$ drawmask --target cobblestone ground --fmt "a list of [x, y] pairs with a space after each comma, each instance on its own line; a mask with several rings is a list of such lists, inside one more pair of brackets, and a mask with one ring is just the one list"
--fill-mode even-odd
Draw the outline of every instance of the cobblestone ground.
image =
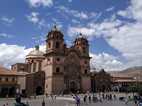
[[[47, 98], [45, 99], [45, 103], [46, 105], [44, 106], [76, 106], [75, 103], [74, 99], [67, 97], [57, 97], [56, 100], [52, 100], [51, 98]], [[88, 103], [83, 103], [82, 99], [81, 101], [81, 105], [79, 106], [137, 106], [132, 102], [130, 102], [126, 105], [125, 102], [117, 100], [106, 101], [106, 100], [101, 103], [99, 102], [94, 103], [92, 102], [93, 103], [86, 102]], [[29, 106], [42, 106], [42, 104], [43, 98], [40, 98], [36, 99], [29, 99], [31, 100], [27, 99], [22, 101], [26, 103], [27, 100], [29, 104]], [[4, 100], [0, 100], [0, 106], [2, 106], [6, 103], [7, 103], [9, 104], [5, 106], [14, 106], [15, 101], [11, 99], [12, 100], [8, 99], [10, 100], [2, 99]]]

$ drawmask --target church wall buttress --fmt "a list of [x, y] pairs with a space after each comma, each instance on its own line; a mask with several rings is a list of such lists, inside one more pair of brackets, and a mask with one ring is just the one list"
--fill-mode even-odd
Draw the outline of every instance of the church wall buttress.
[[90, 76], [83, 76], [82, 79], [81, 83], [82, 87], [82, 90], [85, 94], [87, 91], [91, 91], [91, 80]]
[[52, 90], [53, 94], [61, 94], [63, 92], [64, 88], [64, 77], [61, 75], [57, 75], [53, 77], [53, 92]]

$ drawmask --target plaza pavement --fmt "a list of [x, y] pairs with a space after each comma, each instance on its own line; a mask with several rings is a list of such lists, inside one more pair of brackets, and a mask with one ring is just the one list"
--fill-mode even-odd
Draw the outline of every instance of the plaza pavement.
[[[48, 98], [44, 98], [45, 102], [46, 105], [44, 106], [76, 106], [75, 103], [74, 99], [71, 97], [57, 97], [55, 101], [55, 99]], [[79, 106], [137, 106], [132, 102], [130, 102], [126, 105], [125, 102], [121, 101], [120, 102], [117, 98], [117, 100], [113, 100], [107, 101], [106, 100], [101, 103], [102, 102], [95, 102], [97, 103], [90, 102], [92, 103], [87, 102], [87, 105], [85, 102], [84, 104], [82, 99], [81, 101], [81, 105]], [[23, 100], [23, 101], [25, 104], [28, 100], [29, 106], [42, 106], [43, 97], [39, 97], [41, 98], [31, 99], [27, 99]], [[13, 99], [1, 99], [0, 102], [0, 106], [3, 106], [3, 104], [7, 103], [9, 104], [5, 106], [14, 106], [15, 100]]]

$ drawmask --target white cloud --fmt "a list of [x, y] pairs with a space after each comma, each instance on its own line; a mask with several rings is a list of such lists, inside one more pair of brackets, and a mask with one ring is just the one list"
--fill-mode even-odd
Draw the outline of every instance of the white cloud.
[[39, 21], [39, 13], [35, 12], [32, 12], [31, 14], [27, 16], [27, 19], [31, 22], [35, 24], [37, 24]]
[[115, 9], [113, 8], [115, 7], [109, 7], [111, 8], [107, 8], [106, 11], [109, 12]]
[[74, 16], [84, 19], [88, 19], [88, 15], [86, 13], [82, 12], [78, 13]]
[[36, 44], [40, 44], [44, 42], [45, 42], [45, 36], [33, 36], [32, 38], [35, 42]]
[[96, 17], [96, 13], [94, 12], [88, 12], [90, 13], [87, 12], [74, 10], [66, 7], [64, 6], [59, 6], [58, 8], [57, 6], [58, 12], [62, 13], [60, 14], [66, 13], [68, 16], [72, 16], [76, 18], [83, 19], [87, 19], [94, 18], [95, 15]]
[[[35, 48], [25, 48], [24, 46], [14, 45], [10, 45], [3, 43], [1, 44], [0, 45], [0, 52], [1, 50], [0, 55], [0, 65], [4, 66], [5, 67], [10, 68], [12, 64], [14, 64], [20, 62], [20, 63], [23, 62], [21, 63], [25, 62], [25, 57], [28, 53], [34, 49]], [[40, 45], [40, 50], [44, 52], [45, 52], [45, 47], [44, 45]]]
[[80, 24], [80, 21], [79, 21], [75, 19], [70, 20], [72, 21], [72, 23], [76, 24]]
[[92, 35], [96, 34], [95, 33], [95, 30], [91, 28], [81, 27], [69, 27], [68, 30], [68, 32], [67, 32], [69, 36], [74, 37], [78, 35], [79, 33], [83, 33], [82, 34], [90, 39], [91, 39]]
[[0, 37], [5, 38], [10, 38], [14, 36], [12, 35], [11, 35], [4, 33], [0, 33]]
[[11, 18], [3, 16], [3, 17], [0, 18], [0, 20], [6, 24], [11, 25], [14, 21], [16, 19], [12, 18]]
[[107, 71], [113, 71], [117, 70], [118, 71], [121, 67], [123, 63], [120, 62], [122, 61], [119, 61], [117, 57], [114, 56], [107, 53], [101, 53], [97, 55], [92, 53], [90, 53], [90, 55], [92, 58], [91, 59], [91, 63], [90, 61], [92, 70], [94, 68], [98, 70], [102, 69], [102, 68], [106, 70]]
[[2, 43], [4, 44], [0, 44], [0, 49], [1, 53], [0, 51], [0, 56], [1, 60], [0, 58], [0, 64], [6, 67], [10, 68], [11, 65], [16, 63], [17, 62], [24, 62], [24, 58], [27, 52], [26, 53], [25, 47], [21, 46], [13, 45], [9, 45]]
[[[125, 68], [130, 67], [142, 65], [142, 26], [142, 4], [141, 0], [131, 0], [131, 5], [125, 10], [119, 10], [121, 11], [117, 12], [125, 17], [130, 18], [135, 20], [135, 22], [126, 22], [122, 20], [117, 19], [117, 17], [113, 14], [111, 19], [107, 19], [104, 21], [100, 23], [97, 23], [91, 22], [87, 25], [83, 27], [70, 27], [68, 28], [68, 32], [73, 34], [71, 35], [73, 35], [78, 32], [81, 32], [88, 35], [90, 36], [88, 37], [101, 36], [106, 40], [109, 45], [121, 53], [125, 61], [125, 63], [122, 62], [121, 68]], [[108, 67], [111, 66], [108, 61]], [[96, 61], [100, 61], [98, 60], [102, 58], [100, 58]], [[114, 63], [117, 61], [113, 61]], [[105, 65], [107, 63], [106, 61]], [[98, 56], [100, 57], [102, 56]], [[103, 67], [103, 64], [102, 65]]]
[[44, 6], [45, 7], [49, 7], [53, 5], [53, 0], [27, 0], [30, 5], [30, 6], [35, 7]]
[[130, 4], [131, 3], [130, 7], [129, 5], [125, 10], [122, 10], [118, 11], [118, 15], [120, 15], [127, 18], [131, 18], [137, 20], [138, 21], [142, 21], [142, 10], [141, 12], [142, 8], [142, 4], [141, 0], [131, 0]]
[[73, 0], [68, 0], [69, 3], [73, 2], [71, 1]]
[[31, 12], [31, 14], [26, 16], [26, 18], [27, 18], [29, 22], [34, 23], [32, 24], [39, 26], [37, 27], [41, 29], [43, 27], [47, 27], [46, 21], [42, 18], [41, 18], [39, 13], [37, 12]]

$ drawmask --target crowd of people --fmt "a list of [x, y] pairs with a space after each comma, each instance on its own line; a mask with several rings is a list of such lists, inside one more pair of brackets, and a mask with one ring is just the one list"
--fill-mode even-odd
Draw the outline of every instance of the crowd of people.
[[81, 101], [80, 103], [81, 100], [81, 98], [84, 104], [88, 104], [93, 102], [93, 103], [97, 102], [101, 102], [101, 103], [105, 100], [113, 100], [111, 99], [116, 100], [116, 98], [117, 100], [116, 95], [109, 94], [105, 94], [103, 93], [98, 95], [92, 94], [76, 95], [75, 93], [75, 96], [72, 97], [76, 100], [75, 101], [77, 106], [80, 106]]
[[[119, 100], [125, 102], [126, 106], [128, 103], [128, 102], [133, 101], [135, 101], [133, 102], [137, 105], [135, 106], [142, 106], [142, 99], [139, 95], [139, 97], [135, 95], [134, 96], [130, 96], [126, 97], [125, 95], [125, 97], [116, 95], [117, 94], [109, 93], [104, 93], [90, 94], [86, 93], [88, 94], [73, 94], [71, 95], [74, 100], [74, 102], [76, 105], [77, 106], [81, 106], [81, 104], [86, 104], [86, 105], [97, 102], [103, 103], [104, 101]], [[13, 106], [30, 106], [29, 102], [28, 101], [23, 103], [21, 100], [21, 96], [19, 95], [18, 94], [15, 98], [15, 102], [16, 101]], [[46, 99], [50, 98], [51, 100], [55, 101], [57, 97], [58, 96], [54, 95], [50, 94], [51, 95], [46, 94], [45, 93], [44, 98], [41, 102], [41, 106], [45, 106]], [[38, 98], [36, 95], [32, 97], [33, 99], [37, 99]], [[6, 103], [2, 106], [9, 106], [8, 103]], [[26, 99], [30, 101], [31, 98], [29, 98], [30, 99]], [[65, 97], [63, 94], [62, 97], [64, 96]]]

